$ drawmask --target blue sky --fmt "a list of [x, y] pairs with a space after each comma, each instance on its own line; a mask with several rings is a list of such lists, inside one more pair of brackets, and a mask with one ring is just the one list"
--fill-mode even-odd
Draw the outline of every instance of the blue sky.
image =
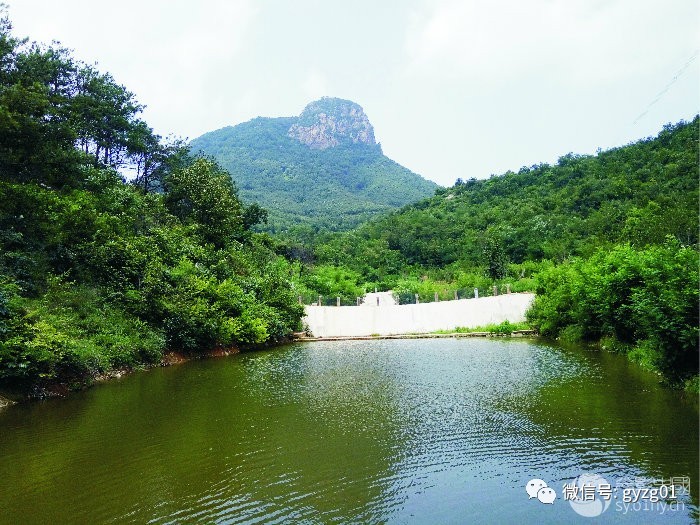
[[148, 106], [143, 117], [160, 133], [193, 138], [205, 132], [260, 116], [289, 116], [299, 114], [308, 102], [324, 95], [350, 99], [363, 106], [388, 157], [445, 186], [458, 178], [481, 178], [541, 162], [553, 162], [566, 152], [589, 153], [655, 134], [666, 123], [694, 117], [700, 106], [700, 4], [695, 0], [490, 0], [321, 1], [317, 0], [201, 0], [197, 1], [123, 0], [117, 3], [98, 0], [9, 0], [9, 12], [16, 35], [44, 42], [59, 41], [85, 62], [97, 62]]

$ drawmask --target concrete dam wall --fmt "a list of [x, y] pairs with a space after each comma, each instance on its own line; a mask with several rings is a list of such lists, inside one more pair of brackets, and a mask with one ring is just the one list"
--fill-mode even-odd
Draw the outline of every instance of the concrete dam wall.
[[521, 322], [525, 320], [525, 314], [534, 299], [534, 293], [514, 293], [496, 296], [419, 304], [366, 306], [306, 306], [304, 322], [315, 337], [327, 337], [389, 335], [433, 332], [439, 330], [453, 330], [458, 327], [473, 327], [506, 321], [513, 322]]

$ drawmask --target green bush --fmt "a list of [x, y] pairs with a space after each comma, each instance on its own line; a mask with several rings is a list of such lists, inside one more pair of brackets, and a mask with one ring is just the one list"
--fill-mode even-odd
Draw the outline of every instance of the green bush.
[[688, 393], [697, 397], [700, 393], [700, 375], [696, 375], [691, 377], [684, 382], [684, 390]]
[[665, 244], [639, 249], [626, 244], [599, 251], [587, 260], [577, 259], [539, 273], [536, 301], [528, 314], [528, 319], [543, 335], [554, 336], [569, 335], [573, 330], [584, 339], [593, 340], [616, 341], [615, 346], [630, 348], [629, 356], [647, 367], [658, 370], [670, 381], [681, 382], [698, 373], [698, 251], [683, 246], [673, 238], [668, 238]]
[[559, 334], [559, 339], [567, 343], [575, 343], [581, 341], [583, 338], [584, 332], [583, 328], [579, 325], [570, 325], [563, 328]]
[[517, 328], [507, 320], [506, 320], [501, 323], [493, 327], [490, 331], [493, 333], [501, 335], [511, 335], [514, 330]]
[[10, 383], [21, 384], [55, 380], [80, 382], [89, 377], [114, 368], [131, 368], [146, 363], [157, 362], [162, 355], [164, 344], [163, 336], [145, 323], [104, 302], [99, 290], [81, 285], [52, 280], [48, 291], [42, 298], [33, 300], [20, 300], [22, 307], [16, 309], [13, 330], [0, 339], [0, 377]]

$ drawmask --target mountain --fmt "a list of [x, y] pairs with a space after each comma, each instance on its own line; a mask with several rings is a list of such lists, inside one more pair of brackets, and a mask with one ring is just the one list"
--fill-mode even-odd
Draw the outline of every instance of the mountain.
[[343, 99], [325, 97], [307, 105], [299, 117], [259, 118], [204, 134], [191, 142], [192, 151], [214, 157], [231, 175], [239, 189], [243, 200], [258, 203], [269, 211], [268, 228], [274, 232], [290, 231], [304, 227], [334, 231], [347, 230], [369, 219], [432, 195], [438, 186], [386, 157], [375, 139], [373, 127], [360, 105]]
[[561, 261], [573, 256], [587, 257], [601, 248], [620, 243], [630, 243], [636, 246], [661, 245], [669, 235], [685, 246], [698, 247], [698, 152], [700, 120], [697, 115], [692, 121], [667, 126], [655, 137], [593, 155], [564, 154], [555, 165], [540, 164], [483, 180], [458, 180], [456, 186], [438, 189], [432, 197], [416, 202], [388, 215], [365, 223], [355, 231], [336, 235], [329, 245], [318, 250], [320, 262], [335, 264], [339, 261], [371, 279], [401, 271], [414, 264], [427, 268], [444, 268], [451, 264], [460, 268], [479, 267], [496, 259], [518, 263], [546, 260]]

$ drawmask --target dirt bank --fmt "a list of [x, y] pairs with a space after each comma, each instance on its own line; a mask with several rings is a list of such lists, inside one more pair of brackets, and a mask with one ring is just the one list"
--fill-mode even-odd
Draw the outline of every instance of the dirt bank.
[[166, 351], [159, 363], [148, 364], [135, 368], [122, 368], [114, 369], [68, 382], [64, 381], [55, 381], [33, 386], [28, 392], [18, 391], [0, 391], [0, 410], [18, 402], [57, 397], [64, 397], [75, 391], [85, 389], [97, 384], [122, 377], [131, 373], [145, 371], [153, 368], [177, 365], [196, 359], [205, 359], [226, 356], [239, 353], [240, 349], [236, 347], [218, 348], [199, 354], [190, 354], [174, 351]]

